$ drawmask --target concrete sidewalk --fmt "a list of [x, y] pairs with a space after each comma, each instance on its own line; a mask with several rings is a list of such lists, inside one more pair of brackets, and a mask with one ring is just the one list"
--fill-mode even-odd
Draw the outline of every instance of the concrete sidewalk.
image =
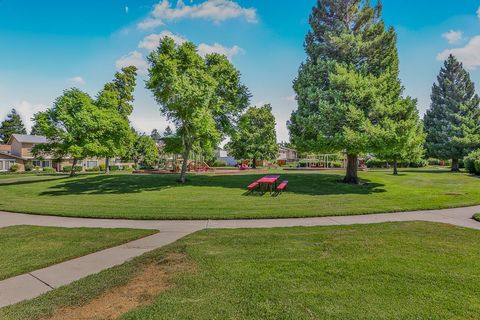
[[471, 219], [472, 215], [480, 211], [480, 206], [438, 210], [347, 216], [306, 218], [272, 219], [232, 220], [160, 221], [152, 220], [92, 219], [72, 218], [34, 215], [0, 212], [0, 227], [19, 225], [25, 225], [69, 227], [121, 228], [158, 229], [160, 233], [115, 247], [97, 252], [22, 275], [0, 281], [0, 308], [5, 306], [36, 297], [48, 291], [73, 282], [82, 278], [123, 263], [136, 256], [171, 243], [191, 233], [208, 228], [263, 228], [305, 226], [320, 226], [364, 224], [405, 221], [424, 221], [445, 223], [468, 228], [480, 229], [480, 223]]

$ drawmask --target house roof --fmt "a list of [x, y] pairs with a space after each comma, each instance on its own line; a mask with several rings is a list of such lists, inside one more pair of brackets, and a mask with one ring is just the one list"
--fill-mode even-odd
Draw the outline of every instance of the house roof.
[[0, 144], [0, 152], [10, 152], [11, 150], [11, 146], [9, 145], [4, 144]]
[[11, 144], [11, 140], [14, 138], [16, 140], [21, 143], [31, 143], [35, 144], [46, 143], [47, 141], [46, 137], [44, 136], [31, 135], [17, 134], [12, 134], [8, 142], [8, 144]]

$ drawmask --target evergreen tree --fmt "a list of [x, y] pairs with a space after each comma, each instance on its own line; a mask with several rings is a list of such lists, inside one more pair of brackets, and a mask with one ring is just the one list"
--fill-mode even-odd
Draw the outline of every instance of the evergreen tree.
[[14, 107], [4, 121], [0, 125], [0, 141], [6, 144], [12, 134], [27, 134], [26, 130], [21, 118]]
[[424, 118], [426, 137], [426, 145], [428, 156], [445, 160], [452, 159], [452, 171], [459, 171], [459, 160], [465, 156], [471, 151], [479, 146], [479, 108], [480, 98], [475, 92], [474, 84], [471, 80], [469, 73], [464, 69], [462, 65], [454, 56], [450, 55], [441, 69], [436, 81], [438, 82], [433, 85], [431, 97], [431, 106]]
[[[387, 30], [381, 16], [382, 7], [380, 3], [372, 7], [368, 1], [348, 0], [318, 0], [310, 17], [311, 30], [307, 35], [305, 45], [307, 60], [301, 65], [298, 76], [294, 83], [294, 89], [297, 95], [298, 109], [294, 111], [288, 124], [292, 142], [301, 152], [328, 153], [343, 151], [347, 154], [347, 170], [344, 181], [348, 183], [358, 183], [358, 155], [362, 153], [382, 151], [385, 145], [374, 135], [385, 129], [381, 125], [391, 112], [387, 109], [396, 107], [401, 95], [402, 89], [398, 76], [398, 57], [395, 32], [392, 27]], [[382, 137], [388, 135], [380, 132]]]
[[158, 130], [157, 129], [153, 129], [150, 135], [150, 136], [154, 141], [158, 143], [161, 139], [162, 137]]
[[40, 126], [36, 123], [38, 122], [34, 122], [33, 126], [32, 126], [30, 134], [33, 135], [44, 135], [44, 133], [42, 133]]
[[163, 134], [164, 137], [169, 137], [173, 135], [174, 134], [173, 131], [170, 126], [167, 126]]
[[381, 122], [381, 129], [375, 136], [384, 147], [381, 151], [375, 155], [379, 158], [393, 163], [393, 170], [394, 176], [398, 174], [398, 161], [411, 162], [416, 162], [422, 159], [424, 155], [424, 150], [425, 136], [422, 122], [419, 118], [417, 107], [417, 101], [408, 97], [399, 99], [398, 104], [395, 108], [388, 109], [393, 112]]
[[229, 153], [238, 159], [252, 159], [252, 167], [256, 167], [256, 160], [270, 160], [275, 159], [278, 155], [278, 147], [275, 128], [276, 124], [274, 114], [273, 116], [271, 106], [267, 104], [261, 107], [251, 107], [240, 117], [238, 133], [232, 137], [232, 141], [225, 146]]

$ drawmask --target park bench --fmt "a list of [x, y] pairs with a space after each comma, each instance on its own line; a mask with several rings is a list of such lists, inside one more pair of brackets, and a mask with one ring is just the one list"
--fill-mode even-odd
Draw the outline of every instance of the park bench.
[[255, 187], [256, 189], [259, 184], [258, 182], [254, 182], [250, 184], [247, 188], [247, 189], [252, 191], [253, 189], [254, 191]]
[[287, 187], [288, 183], [288, 181], [284, 181], [282, 182], [277, 186], [276, 190], [280, 192], [285, 191]]

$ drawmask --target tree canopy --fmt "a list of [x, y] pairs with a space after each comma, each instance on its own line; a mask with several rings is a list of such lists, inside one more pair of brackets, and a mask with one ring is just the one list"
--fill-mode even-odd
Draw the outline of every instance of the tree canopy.
[[238, 159], [251, 159], [254, 167], [256, 164], [256, 160], [272, 160], [277, 158], [278, 154], [278, 146], [275, 128], [276, 124], [274, 114], [273, 116], [271, 107], [269, 104], [259, 107], [250, 107], [240, 118], [237, 134], [233, 136], [231, 141], [225, 146], [230, 155]]
[[125, 157], [130, 160], [134, 161], [135, 165], [142, 165], [151, 167], [157, 164], [159, 158], [159, 154], [156, 142], [152, 137], [147, 135], [134, 132], [134, 139]]
[[124, 157], [127, 153], [133, 141], [134, 137], [131, 131], [128, 117], [133, 112], [133, 104], [134, 98], [133, 94], [136, 83], [136, 67], [126, 67], [116, 73], [112, 82], [107, 83], [99, 93], [96, 100], [96, 105], [102, 109], [109, 117], [111, 121], [105, 123], [106, 127], [103, 131], [102, 144], [102, 148], [98, 156], [106, 157], [106, 172], [109, 173], [109, 159], [113, 157]]
[[101, 141], [101, 134], [104, 129], [106, 113], [95, 106], [93, 99], [87, 94], [77, 89], [71, 89], [65, 91], [62, 96], [58, 97], [55, 101], [53, 106], [45, 111], [35, 114], [34, 118], [38, 127], [47, 137], [47, 143], [34, 145], [33, 152], [36, 156], [50, 155], [57, 159], [73, 158], [73, 162], [71, 176], [75, 175], [75, 166], [78, 161], [87, 157], [97, 155], [102, 148]]
[[[311, 30], [307, 34], [305, 44], [307, 59], [300, 67], [298, 76], [294, 82], [294, 89], [297, 95], [298, 109], [294, 111], [288, 124], [292, 142], [302, 152], [346, 152], [348, 160], [345, 182], [358, 183], [357, 169], [359, 153], [378, 152], [384, 150], [384, 145], [375, 134], [388, 129], [384, 122], [394, 113], [390, 109], [401, 106], [400, 99], [403, 90], [398, 77], [398, 56], [396, 44], [396, 34], [393, 28], [387, 28], [381, 17], [382, 7], [380, 3], [372, 7], [368, 1], [346, 0], [318, 0], [310, 17]], [[387, 136], [386, 132], [379, 136]]]
[[0, 142], [7, 143], [12, 134], [26, 134], [27, 132], [19, 114], [17, 113], [16, 109], [13, 108], [0, 125]]
[[428, 156], [443, 159], [452, 159], [452, 171], [459, 171], [459, 159], [461, 159], [474, 149], [480, 146], [479, 126], [480, 120], [480, 112], [479, 108], [480, 98], [475, 92], [474, 84], [471, 80], [469, 73], [464, 69], [462, 65], [454, 56], [450, 55], [442, 67], [435, 83], [432, 88], [431, 101], [431, 106], [424, 118], [426, 137], [426, 145]]
[[158, 48], [149, 55], [149, 78], [145, 86], [151, 90], [160, 107], [161, 112], [175, 125], [176, 135], [182, 139], [182, 156], [184, 160], [182, 167], [180, 181], [184, 184], [187, 170], [187, 163], [191, 150], [195, 147], [213, 149], [225, 136], [233, 131], [236, 122], [241, 113], [248, 105], [250, 94], [240, 80], [240, 74], [225, 56], [217, 54], [209, 54], [204, 58], [198, 54], [196, 46], [190, 42], [186, 42], [180, 45], [176, 45], [172, 38], [165, 37], [160, 43]]

